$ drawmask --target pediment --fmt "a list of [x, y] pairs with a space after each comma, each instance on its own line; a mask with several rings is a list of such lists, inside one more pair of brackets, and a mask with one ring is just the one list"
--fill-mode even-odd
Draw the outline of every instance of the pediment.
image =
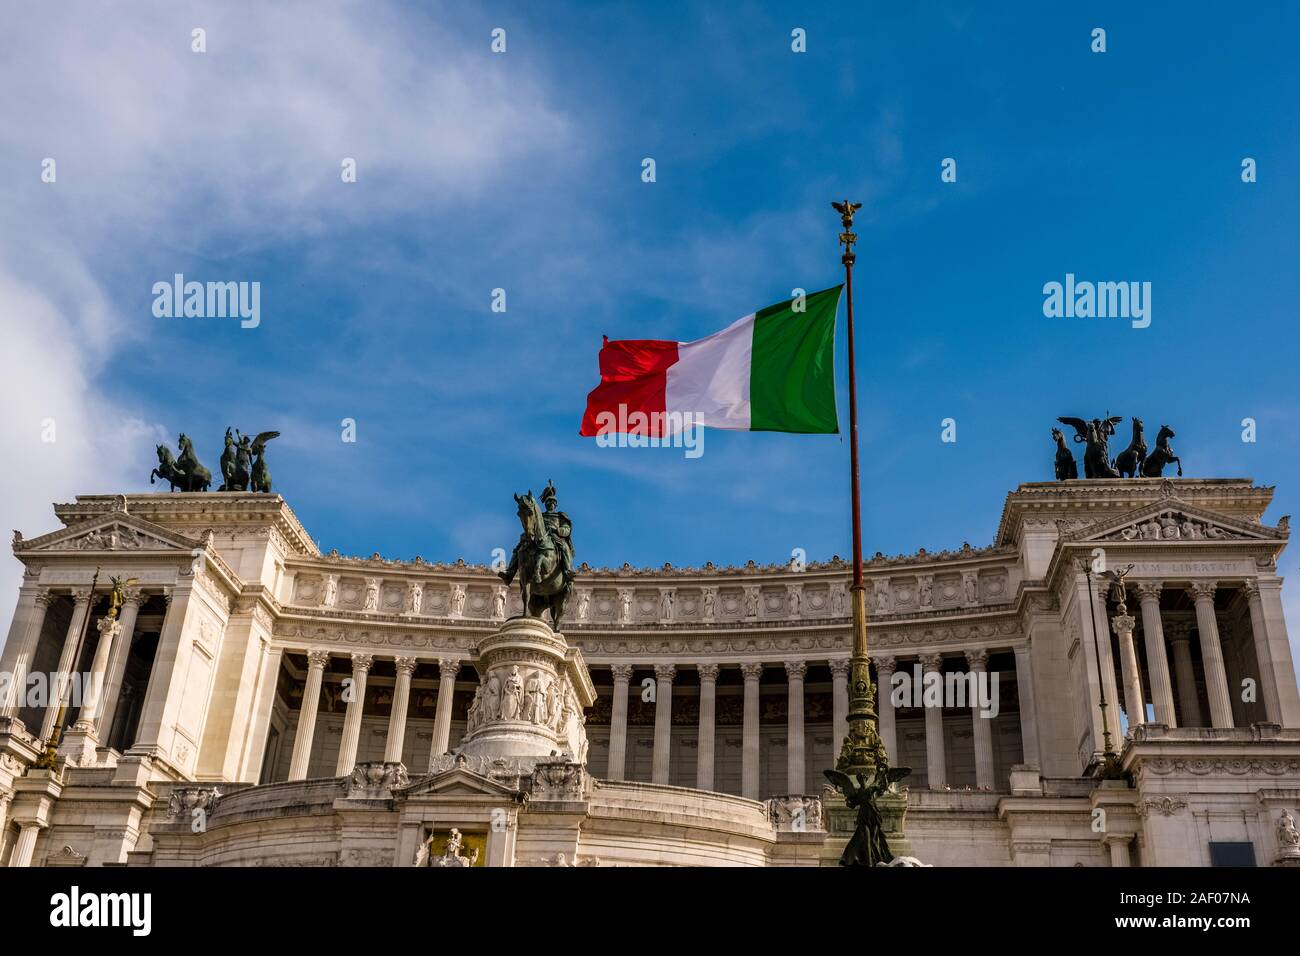
[[1075, 542], [1130, 542], [1167, 544], [1173, 542], [1212, 542], [1237, 540], [1270, 541], [1285, 540], [1289, 535], [1289, 521], [1284, 517], [1276, 529], [1259, 523], [1240, 520], [1190, 505], [1176, 498], [1168, 498], [1120, 516], [1109, 517], [1062, 535], [1063, 540]]
[[514, 799], [519, 794], [517, 790], [462, 767], [426, 776], [397, 792], [407, 799], [423, 797], [489, 796]]
[[203, 547], [203, 542], [126, 512], [117, 510], [33, 539], [23, 539], [16, 530], [13, 545], [14, 552], [116, 553], [125, 552], [191, 552], [197, 547]]

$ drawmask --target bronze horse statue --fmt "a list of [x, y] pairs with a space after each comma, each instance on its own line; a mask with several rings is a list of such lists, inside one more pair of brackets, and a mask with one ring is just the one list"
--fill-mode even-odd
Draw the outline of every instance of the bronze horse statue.
[[1114, 459], [1113, 466], [1123, 477], [1129, 478], [1139, 476], [1147, 457], [1148, 447], [1143, 434], [1143, 423], [1141, 419], [1132, 417], [1132, 439], [1130, 445]]
[[199, 462], [193, 448], [192, 441], [182, 432], [177, 440], [181, 452], [179, 458], [173, 458], [172, 453], [167, 445], [161, 444], [155, 446], [160, 465], [151, 471], [150, 482], [154, 483], [156, 477], [168, 481], [172, 492], [179, 488], [183, 492], [208, 491], [212, 478], [211, 473]]
[[1157, 436], [1155, 449], [1146, 459], [1142, 466], [1141, 473], [1143, 477], [1161, 477], [1163, 467], [1171, 462], [1177, 463], [1177, 476], [1182, 478], [1181, 460], [1173, 453], [1169, 442], [1170, 438], [1175, 437], [1175, 432], [1168, 426], [1162, 424]]
[[1058, 429], [1052, 429], [1051, 434], [1057, 445], [1055, 460], [1055, 472], [1057, 480], [1078, 479], [1078, 466], [1073, 454], [1066, 445], [1063, 433]]
[[[558, 631], [571, 587], [565, 576], [559, 547], [549, 533], [536, 499], [530, 491], [523, 496], [514, 495], [518, 514], [523, 530], [517, 552], [519, 585], [526, 616], [540, 618], [543, 610], [549, 609], [553, 627]], [[499, 574], [508, 586], [515, 574], [513, 567]]]

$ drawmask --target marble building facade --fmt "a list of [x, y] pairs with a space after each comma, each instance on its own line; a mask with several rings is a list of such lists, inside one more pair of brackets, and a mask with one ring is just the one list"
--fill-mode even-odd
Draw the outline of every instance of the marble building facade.
[[[86, 496], [53, 509], [62, 528], [13, 545], [26, 570], [0, 666], [10, 678], [0, 711], [0, 862], [8, 865], [297, 864], [409, 865], [428, 836], [451, 824], [485, 844], [479, 865], [816, 865], [833, 863], [847, 835], [844, 816], [822, 784], [845, 732], [850, 635], [847, 561], [692, 568], [581, 568], [562, 634], [583, 687], [584, 750], [511, 765], [458, 754], [484, 682], [478, 648], [521, 608], [487, 566], [323, 555], [280, 495], [213, 493]], [[1289, 865], [1298, 857], [1282, 817], [1300, 812], [1300, 707], [1276, 564], [1289, 538], [1288, 520], [1263, 524], [1273, 491], [1243, 479], [1103, 479], [1024, 484], [1008, 495], [992, 545], [871, 559], [866, 565], [873, 667], [884, 688], [895, 674], [996, 675], [996, 716], [969, 706], [881, 706], [881, 732], [895, 763], [908, 765], [908, 851], [934, 865], [1203, 865], [1230, 860]], [[54, 767], [35, 766], [57, 721], [57, 707], [19, 692], [35, 674], [87, 673], [103, 692], [71, 709]], [[102, 630], [103, 592], [89, 592], [94, 569], [137, 579], [117, 625]], [[1080, 569], [1100, 556], [1111, 566], [1131, 565], [1126, 613]], [[1092, 775], [1103, 749], [1105, 718], [1130, 780], [1099, 783]]]

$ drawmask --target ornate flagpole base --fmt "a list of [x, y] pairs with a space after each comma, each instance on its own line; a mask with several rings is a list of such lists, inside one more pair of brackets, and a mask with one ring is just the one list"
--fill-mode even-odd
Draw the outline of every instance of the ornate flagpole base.
[[910, 774], [910, 768], [890, 768], [888, 754], [878, 732], [875, 689], [870, 676], [865, 630], [865, 589], [856, 585], [853, 590], [854, 646], [850, 669], [848, 729], [834, 770], [826, 770], [826, 776], [844, 797], [846, 807], [857, 811], [853, 833], [840, 860], [841, 866], [871, 866], [892, 864], [894, 857], [886, 833], [891, 831], [897, 839], [902, 837], [902, 823], [907, 801], [893, 789], [895, 783]]

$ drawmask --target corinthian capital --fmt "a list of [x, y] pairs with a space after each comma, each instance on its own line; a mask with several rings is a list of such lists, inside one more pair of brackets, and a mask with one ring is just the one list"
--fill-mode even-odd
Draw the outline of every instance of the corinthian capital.
[[1135, 588], [1141, 602], [1158, 601], [1162, 591], [1162, 582], [1158, 581], [1143, 581], [1136, 583]]
[[671, 683], [675, 679], [676, 668], [674, 664], [659, 663], [654, 666], [654, 672], [658, 681]]
[[720, 666], [715, 663], [703, 663], [697, 665], [697, 670], [699, 678], [702, 683], [716, 683], [720, 672]]
[[616, 663], [611, 666], [611, 672], [615, 681], [625, 683], [629, 682], [632, 676], [634, 668], [632, 664], [628, 663]]
[[937, 653], [926, 654], [920, 655], [919, 659], [925, 672], [940, 672], [942, 669], [942, 655]]

